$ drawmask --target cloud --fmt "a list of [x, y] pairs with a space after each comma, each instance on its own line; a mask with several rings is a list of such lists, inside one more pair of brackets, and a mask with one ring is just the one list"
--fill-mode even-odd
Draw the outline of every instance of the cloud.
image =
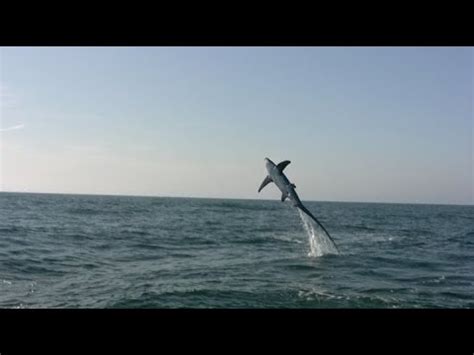
[[20, 124], [18, 125], [5, 128], [0, 128], [0, 132], [15, 130], [22, 129], [26, 126], [24, 124]]

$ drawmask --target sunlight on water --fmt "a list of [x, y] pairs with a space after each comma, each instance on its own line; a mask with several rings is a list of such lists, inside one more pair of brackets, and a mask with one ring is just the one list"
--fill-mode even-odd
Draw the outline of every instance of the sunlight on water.
[[309, 251], [308, 256], [313, 257], [318, 257], [327, 254], [339, 254], [334, 244], [320, 227], [308, 216], [305, 213], [298, 209], [299, 214], [303, 225], [308, 235], [309, 239], [310, 253]]

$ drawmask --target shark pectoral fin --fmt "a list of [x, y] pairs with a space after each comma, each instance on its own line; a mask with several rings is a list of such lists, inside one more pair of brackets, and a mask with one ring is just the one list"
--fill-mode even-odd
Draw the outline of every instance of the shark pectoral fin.
[[286, 201], [284, 200], [289, 196], [285, 193], [282, 193], [281, 200], [282, 202]]
[[281, 172], [285, 169], [286, 166], [290, 164], [290, 161], [288, 160], [286, 160], [281, 162], [277, 165], [277, 169]]
[[258, 191], [259, 192], [268, 184], [273, 181], [270, 176], [266, 176], [259, 188]]

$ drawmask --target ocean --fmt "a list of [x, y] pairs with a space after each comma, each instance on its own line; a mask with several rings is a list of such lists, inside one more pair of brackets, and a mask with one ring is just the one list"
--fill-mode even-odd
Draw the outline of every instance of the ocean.
[[302, 202], [323, 224], [336, 242], [339, 252], [331, 252], [320, 245], [323, 240], [314, 236], [299, 213], [289, 204], [281, 201], [82, 195], [13, 193], [0, 193], [0, 308], [474, 308], [474, 206], [324, 202]]

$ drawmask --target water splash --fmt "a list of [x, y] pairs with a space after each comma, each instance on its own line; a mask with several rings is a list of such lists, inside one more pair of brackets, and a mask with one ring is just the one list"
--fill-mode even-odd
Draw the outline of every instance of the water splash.
[[327, 254], [339, 254], [337, 248], [331, 240], [323, 230], [307, 215], [299, 209], [297, 209], [301, 219], [303, 225], [308, 235], [309, 239], [310, 253], [309, 251], [308, 256], [313, 257], [318, 257]]

